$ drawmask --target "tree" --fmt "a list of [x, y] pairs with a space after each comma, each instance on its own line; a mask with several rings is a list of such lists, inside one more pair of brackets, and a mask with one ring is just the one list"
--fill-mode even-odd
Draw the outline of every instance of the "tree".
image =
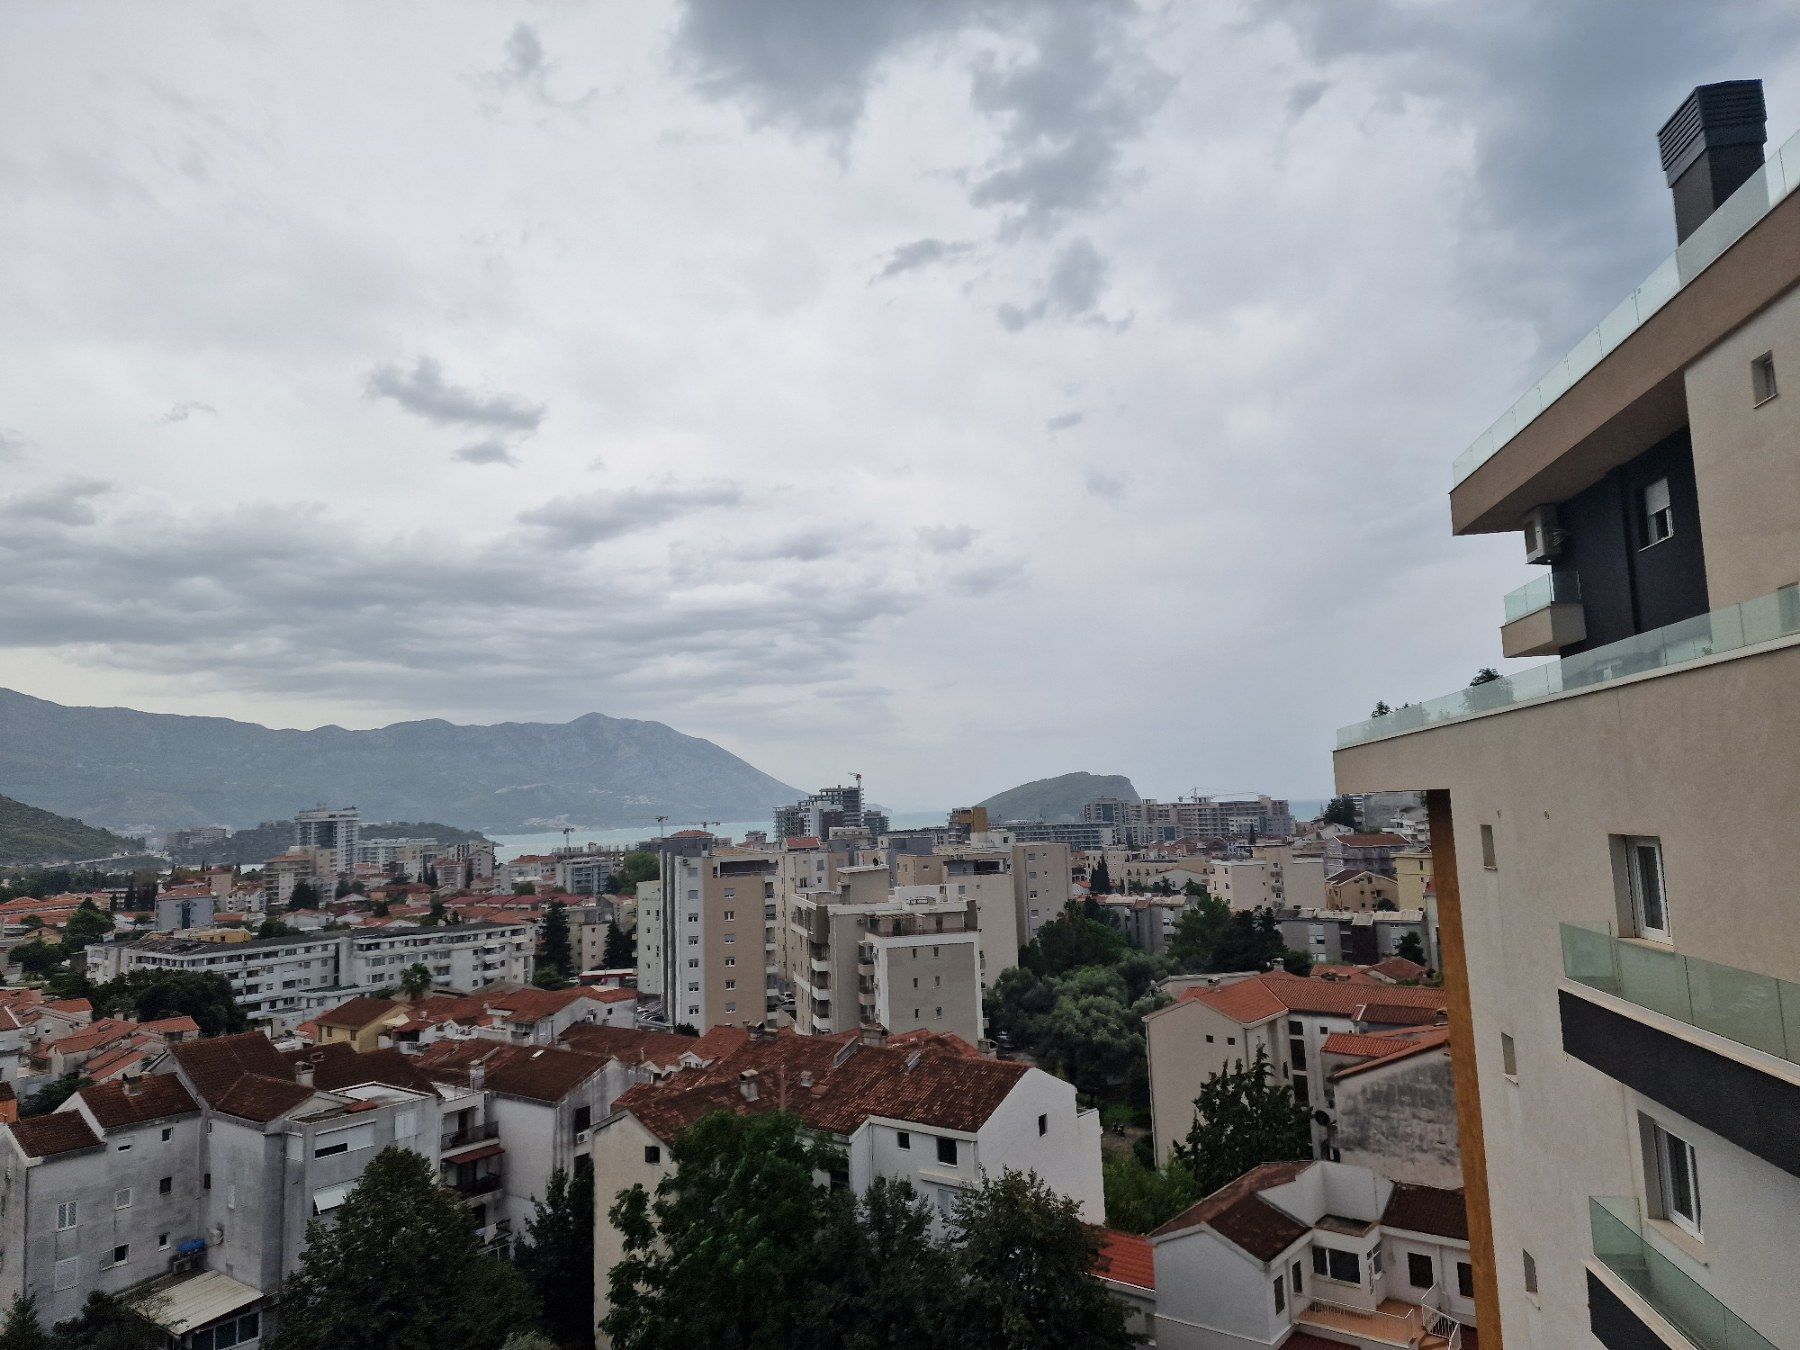
[[334, 891], [334, 898], [340, 901], [352, 893], [351, 882], [346, 878], [340, 878], [337, 882]]
[[542, 952], [539, 963], [540, 970], [552, 970], [565, 979], [576, 971], [570, 935], [570, 930], [565, 905], [559, 901], [553, 901], [548, 905], [543, 923]]
[[401, 978], [402, 989], [408, 1002], [416, 1002], [429, 993], [433, 985], [433, 976], [430, 968], [422, 962], [415, 962], [404, 971]]
[[1034, 939], [1020, 953], [1020, 964], [1042, 974], [1058, 974], [1081, 966], [1109, 965], [1123, 955], [1129, 944], [1114, 926], [1086, 917], [1077, 903], [1071, 899], [1057, 918], [1043, 925]]
[[841, 1350], [949, 1350], [958, 1344], [957, 1327], [943, 1293], [956, 1285], [958, 1275], [946, 1245], [934, 1239], [932, 1212], [906, 1181], [877, 1177], [855, 1205], [834, 1198], [820, 1244], [830, 1261], [819, 1321], [841, 1333]]
[[1418, 934], [1414, 932], [1407, 932], [1401, 937], [1396, 945], [1396, 955], [1422, 966], [1427, 966], [1426, 954]]
[[271, 915], [264, 920], [255, 933], [258, 938], [284, 937], [298, 936], [301, 930], [276, 918]]
[[1118, 1153], [1104, 1156], [1102, 1168], [1107, 1226], [1129, 1233], [1144, 1234], [1161, 1225], [1201, 1198], [1192, 1176], [1179, 1163], [1171, 1163], [1161, 1168], [1147, 1165], [1134, 1154]]
[[1112, 893], [1112, 882], [1108, 865], [1103, 856], [1089, 872], [1088, 888], [1090, 895], [1103, 895]]
[[1174, 1143], [1174, 1159], [1192, 1175], [1200, 1195], [1207, 1196], [1262, 1163], [1310, 1158], [1312, 1148], [1307, 1109], [1297, 1104], [1289, 1087], [1277, 1081], [1266, 1051], [1259, 1046], [1253, 1063], [1235, 1062], [1207, 1078], [1194, 1102], [1195, 1117], [1184, 1140]]
[[153, 1296], [134, 1297], [130, 1294], [110, 1294], [97, 1291], [91, 1293], [77, 1318], [57, 1324], [54, 1343], [60, 1350], [162, 1350], [168, 1343], [168, 1334], [148, 1316], [158, 1300]]
[[1096, 966], [1078, 968], [1059, 975], [1043, 976], [1026, 967], [1009, 968], [1001, 973], [987, 1002], [993, 1032], [1030, 1053], [1043, 1067], [1068, 1079], [1084, 1092], [1099, 1093], [1129, 1082], [1144, 1056], [1143, 1018], [1163, 1001], [1155, 982], [1167, 967], [1163, 960], [1133, 952], [1116, 968]]
[[1395, 901], [1384, 897], [1375, 903], [1374, 908], [1375, 912], [1398, 912], [1398, 906]]
[[29, 975], [42, 975], [54, 967], [64, 964], [69, 958], [69, 951], [59, 944], [51, 945], [39, 938], [14, 947], [9, 958]]
[[1327, 804], [1320, 818], [1326, 823], [1340, 825], [1353, 829], [1357, 828], [1357, 813], [1354, 800], [1349, 795], [1341, 795], [1331, 799]]
[[1227, 902], [1203, 893], [1178, 919], [1170, 937], [1169, 954], [1179, 971], [1192, 973], [1211, 969], [1214, 955], [1232, 923], [1232, 912]]
[[434, 896], [430, 902], [427, 917], [425, 922], [429, 925], [436, 925], [445, 924], [450, 917], [446, 906], [442, 899]]
[[1501, 677], [1496, 669], [1491, 667], [1483, 667], [1478, 670], [1469, 682], [1471, 688], [1498, 681]]
[[36, 1298], [32, 1295], [14, 1296], [8, 1307], [4, 1322], [0, 1327], [0, 1350], [57, 1350], [56, 1342], [42, 1327], [38, 1319]]
[[1064, 1344], [1091, 1350], [1127, 1350], [1136, 1343], [1125, 1327], [1125, 1311], [1092, 1273], [1099, 1240], [1083, 1221], [1076, 1201], [1053, 1192], [1036, 1176], [1009, 1169], [965, 1193], [955, 1206], [952, 1251], [962, 1282], [954, 1299], [959, 1345], [972, 1350], [1041, 1350], [1042, 1346]]
[[1289, 949], [1283, 953], [1281, 960], [1283, 968], [1287, 973], [1302, 977], [1309, 976], [1314, 964], [1312, 956], [1306, 952]]
[[594, 1240], [594, 1182], [592, 1168], [581, 1168], [572, 1176], [560, 1167], [551, 1175], [545, 1200], [533, 1200], [534, 1216], [527, 1220], [527, 1243], [514, 1258], [545, 1311], [545, 1327], [554, 1341], [570, 1349], [593, 1346]]
[[318, 908], [318, 893], [312, 882], [305, 880], [299, 880], [294, 883], [288, 904], [289, 910], [314, 909]]
[[610, 921], [608, 927], [601, 962], [603, 969], [622, 969], [636, 966], [636, 941], [627, 937], [615, 921]]
[[1216, 973], [1239, 971], [1264, 971], [1282, 958], [1287, 948], [1271, 911], [1265, 908], [1254, 911], [1239, 911], [1232, 914], [1231, 922], [1215, 950], [1210, 969]]
[[227, 979], [219, 974], [139, 968], [95, 987], [92, 997], [96, 1014], [104, 1016], [127, 1015], [144, 1021], [183, 1016], [192, 1017], [207, 1037], [248, 1030], [248, 1021]]
[[660, 869], [657, 854], [641, 850], [627, 853], [621, 863], [616, 879], [622, 888], [633, 889], [640, 883], [659, 879]]
[[653, 1196], [640, 1184], [620, 1193], [608, 1212], [623, 1241], [623, 1255], [609, 1273], [609, 1311], [600, 1324], [617, 1350], [659, 1350], [701, 1345], [726, 1350], [772, 1350], [810, 1343], [817, 1305], [829, 1296], [830, 1255], [817, 1240], [832, 1205], [844, 1201], [814, 1182], [815, 1171], [834, 1172], [843, 1165], [842, 1155], [806, 1132], [795, 1116], [778, 1112], [745, 1117], [716, 1113], [702, 1118], [675, 1141], [670, 1152], [676, 1167], [659, 1181]]
[[438, 1185], [431, 1162], [410, 1150], [389, 1146], [373, 1158], [331, 1222], [311, 1221], [299, 1270], [282, 1285], [282, 1319], [270, 1350], [423, 1350], [451, 1346], [480, 1350], [498, 1350], [511, 1332], [536, 1326], [541, 1311], [524, 1275], [509, 1263], [481, 1254], [476, 1234], [460, 1201]]
[[1371, 712], [1370, 717], [1377, 718], [1388, 715], [1393, 711], [1384, 701], [1378, 701]]
[[535, 883], [528, 881], [521, 881], [513, 883], [512, 892], [515, 896], [528, 896], [536, 894], [537, 888]]
[[422, 871], [421, 879], [422, 883], [435, 889], [440, 885], [436, 866], [428, 864]]
[[25, 1118], [48, 1114], [56, 1110], [80, 1088], [90, 1085], [90, 1080], [83, 1077], [76, 1071], [72, 1070], [44, 1084], [23, 1101], [20, 1112]]

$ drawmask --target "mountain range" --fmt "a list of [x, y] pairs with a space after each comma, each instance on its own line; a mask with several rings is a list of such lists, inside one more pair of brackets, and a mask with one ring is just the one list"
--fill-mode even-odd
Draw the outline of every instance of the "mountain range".
[[53, 811], [135, 834], [203, 823], [243, 828], [318, 804], [355, 806], [371, 820], [440, 820], [472, 829], [501, 833], [574, 826], [650, 826], [660, 814], [675, 828], [703, 820], [759, 819], [803, 795], [709, 741], [685, 735], [661, 723], [588, 714], [567, 723], [460, 725], [434, 718], [361, 731], [329, 726], [308, 730], [275, 729], [230, 719], [146, 713], [124, 708], [72, 707], [0, 688], [0, 791]]
[[118, 835], [4, 796], [0, 796], [0, 865], [14, 865], [56, 861], [73, 861], [114, 856], [142, 846], [142, 840], [128, 840]]
[[1130, 802], [1140, 801], [1139, 795], [1129, 778], [1122, 775], [1100, 775], [1084, 772], [1073, 772], [1024, 784], [998, 793], [981, 802], [994, 822], [1010, 820], [1079, 821], [1083, 804], [1101, 797], [1117, 797]]

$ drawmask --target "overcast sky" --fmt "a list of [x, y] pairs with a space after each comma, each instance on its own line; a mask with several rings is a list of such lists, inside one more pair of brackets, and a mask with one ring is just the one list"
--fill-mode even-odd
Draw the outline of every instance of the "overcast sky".
[[702, 0], [665, 4], [99, 4], [6, 0], [0, 60], [0, 684], [56, 700], [241, 717], [278, 725], [566, 719], [587, 711], [658, 720], [715, 740], [790, 783], [866, 774], [873, 797], [898, 808], [943, 806], [1068, 769], [1128, 773], [1147, 794], [1248, 788], [1309, 797], [1328, 790], [1333, 730], [1373, 704], [1440, 695], [1497, 659], [1501, 594], [1530, 578], [1517, 537], [1449, 538], [1450, 460], [1674, 244], [1653, 133], [1695, 82], [1762, 76], [1776, 142], [1800, 126], [1796, 15], [1791, 3], [1110, 3], [1106, 0]]

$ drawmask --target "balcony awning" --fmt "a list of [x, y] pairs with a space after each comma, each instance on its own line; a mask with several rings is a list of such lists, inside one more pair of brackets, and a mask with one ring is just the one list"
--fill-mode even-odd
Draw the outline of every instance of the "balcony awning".
[[239, 1311], [263, 1299], [262, 1292], [219, 1271], [208, 1270], [153, 1287], [154, 1295], [145, 1310], [150, 1319], [173, 1336], [179, 1336]]
[[495, 1142], [484, 1145], [466, 1152], [458, 1152], [453, 1159], [445, 1160], [460, 1165], [502, 1155], [505, 1151], [503, 1144]]
[[322, 1215], [334, 1210], [342, 1205], [353, 1187], [353, 1181], [319, 1188], [313, 1192], [312, 1200], [313, 1214]]

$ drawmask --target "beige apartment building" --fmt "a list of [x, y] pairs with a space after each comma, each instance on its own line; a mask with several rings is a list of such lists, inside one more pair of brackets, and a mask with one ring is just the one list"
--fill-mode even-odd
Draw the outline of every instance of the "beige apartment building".
[[1293, 843], [1258, 844], [1252, 848], [1252, 858], [1266, 864], [1271, 902], [1277, 908], [1303, 909], [1324, 907], [1326, 901], [1324, 856], [1322, 849], [1298, 848]]
[[769, 1014], [777, 969], [773, 901], [777, 855], [751, 850], [719, 848], [696, 854], [663, 853], [661, 863], [662, 986], [667, 1020], [672, 1025], [689, 1025], [702, 1032], [714, 1027], [764, 1023]]
[[1792, 834], [1800, 807], [1800, 237], [1800, 137], [1764, 159], [1761, 85], [1737, 82], [1696, 89], [1658, 136], [1677, 218], [1678, 249], [1456, 462], [1449, 514], [1456, 534], [1517, 533], [1538, 576], [1496, 606], [1502, 651], [1551, 661], [1342, 729], [1335, 763], [1340, 791], [1426, 790], [1483, 1350], [1800, 1347], [1794, 1272], [1800, 1232], [1800, 925], [1795, 924]]
[[1432, 856], [1428, 848], [1397, 853], [1393, 857], [1396, 873], [1396, 901], [1401, 909], [1427, 909], [1427, 897], [1433, 887]]
[[1397, 907], [1397, 880], [1364, 870], [1347, 870], [1326, 879], [1327, 909], [1340, 911], [1359, 912], [1373, 912], [1384, 903]]

